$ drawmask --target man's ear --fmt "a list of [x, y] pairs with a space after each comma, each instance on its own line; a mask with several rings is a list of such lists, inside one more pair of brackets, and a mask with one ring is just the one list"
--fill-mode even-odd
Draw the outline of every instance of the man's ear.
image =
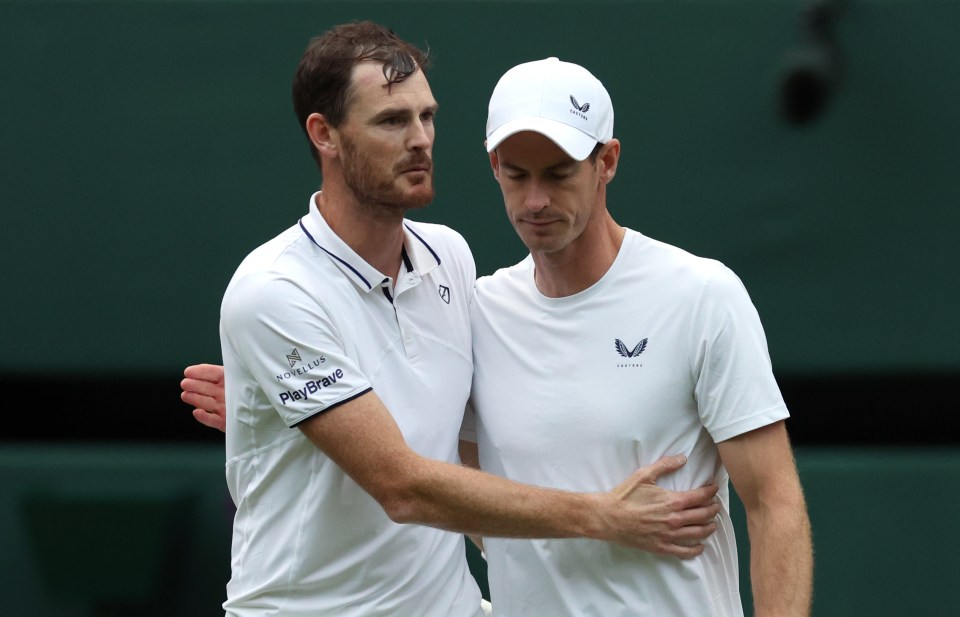
[[496, 180], [499, 181], [499, 161], [496, 149], [492, 150], [494, 151], [489, 152], [489, 159], [492, 171]]
[[328, 123], [323, 115], [318, 113], [313, 113], [308, 116], [305, 124], [306, 132], [311, 142], [322, 157], [336, 157], [338, 154], [338, 137], [337, 130]]
[[597, 157], [598, 164], [600, 167], [600, 175], [603, 182], [608, 183], [613, 179], [616, 173], [618, 164], [621, 146], [618, 139], [612, 139], [602, 146]]

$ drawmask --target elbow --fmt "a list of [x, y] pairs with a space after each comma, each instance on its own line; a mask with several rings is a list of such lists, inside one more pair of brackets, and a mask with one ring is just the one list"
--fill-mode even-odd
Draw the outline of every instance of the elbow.
[[369, 487], [368, 491], [383, 509], [392, 522], [401, 524], [418, 523], [426, 522], [425, 508], [426, 500], [420, 497], [423, 493], [418, 482], [415, 474], [394, 473], [385, 478], [383, 482], [374, 487]]
[[421, 510], [417, 500], [413, 498], [409, 491], [401, 490], [389, 490], [376, 497], [377, 500], [391, 521], [400, 524], [406, 524], [423, 522]]
[[434, 522], [439, 507], [438, 490], [438, 470], [433, 462], [410, 452], [408, 457], [397, 457], [378, 464], [375, 471], [354, 479], [374, 498], [392, 522], [400, 524], [416, 523], [429, 525]]

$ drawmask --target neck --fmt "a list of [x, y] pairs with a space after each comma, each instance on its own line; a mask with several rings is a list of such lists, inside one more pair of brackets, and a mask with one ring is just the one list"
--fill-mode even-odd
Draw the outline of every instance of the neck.
[[403, 211], [390, 209], [359, 203], [350, 191], [344, 191], [325, 185], [322, 192], [317, 196], [315, 205], [331, 229], [352, 249], [362, 258], [386, 276], [395, 281], [400, 270], [403, 241]]
[[607, 211], [603, 209], [592, 217], [591, 221], [580, 235], [567, 246], [559, 251], [531, 253], [535, 266], [535, 280], [538, 290], [545, 296], [555, 298], [570, 296], [589, 288], [603, 277], [615, 261], [623, 241], [625, 230], [614, 221]]

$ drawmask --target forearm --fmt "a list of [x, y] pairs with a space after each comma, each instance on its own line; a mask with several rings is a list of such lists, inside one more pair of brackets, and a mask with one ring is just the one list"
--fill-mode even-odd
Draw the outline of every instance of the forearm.
[[532, 538], [588, 537], [611, 540], [610, 531], [614, 526], [605, 520], [605, 501], [612, 498], [605, 494], [586, 494], [539, 488], [514, 482], [467, 468], [421, 458], [379, 499], [391, 517], [396, 522], [423, 524], [477, 536]]
[[810, 525], [806, 509], [801, 499], [800, 503], [756, 508], [758, 512], [748, 513], [748, 526], [751, 552], [750, 565], [755, 617], [808, 617], [811, 613], [813, 557]]
[[316, 416], [297, 427], [375, 499], [395, 522], [422, 524], [476, 536], [531, 538], [586, 537], [683, 557], [694, 557], [704, 549], [701, 544], [690, 545], [713, 531], [712, 520], [719, 506], [713, 503], [716, 485], [679, 493], [665, 490], [654, 484], [658, 475], [676, 470], [685, 462], [683, 457], [666, 457], [637, 471], [610, 492], [578, 493], [537, 487], [516, 482], [467, 467], [423, 457], [408, 447], [394, 420], [372, 392]]

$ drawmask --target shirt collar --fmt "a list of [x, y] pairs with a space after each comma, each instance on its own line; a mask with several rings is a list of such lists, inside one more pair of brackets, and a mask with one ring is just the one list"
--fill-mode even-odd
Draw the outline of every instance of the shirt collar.
[[[389, 279], [361, 257], [338, 236], [331, 229], [315, 204], [320, 192], [313, 194], [309, 201], [307, 215], [301, 218], [300, 227], [313, 243], [326, 253], [348, 278], [354, 282], [362, 291], [368, 292], [380, 286]], [[415, 272], [423, 276], [440, 265], [440, 257], [406, 219], [403, 223], [404, 243], [402, 258], [401, 273]]]

